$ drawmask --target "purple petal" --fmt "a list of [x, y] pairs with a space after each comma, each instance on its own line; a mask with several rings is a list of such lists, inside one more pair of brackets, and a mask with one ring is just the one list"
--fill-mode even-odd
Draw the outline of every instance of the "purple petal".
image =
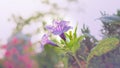
[[59, 35], [63, 32], [59, 31], [53, 31], [52, 33], [55, 35]]
[[72, 28], [71, 26], [66, 26], [65, 28], [64, 26], [63, 32], [65, 32]]
[[66, 38], [63, 32], [60, 36], [65, 42], [66, 40]]
[[58, 45], [51, 41], [50, 41], [46, 44], [49, 44], [53, 46], [57, 46], [58, 48]]
[[57, 28], [55, 29], [54, 29], [52, 33], [55, 35], [60, 35], [62, 32], [63, 31]]
[[46, 34], [44, 34], [41, 41], [41, 46], [43, 49], [45, 45], [48, 44], [52, 45], [53, 46], [58, 46], [58, 45], [48, 39], [48, 35]]
[[44, 45], [49, 41], [48, 39], [48, 35], [44, 34], [41, 41], [41, 45], [45, 46]]
[[46, 26], [46, 29], [52, 31], [53, 31], [54, 27], [55, 26]]
[[47, 29], [53, 33], [55, 35], [60, 35], [65, 32], [69, 30], [69, 29], [72, 27], [68, 26], [69, 21], [65, 21], [63, 20], [61, 21], [55, 21], [53, 22], [53, 26], [47, 26], [46, 29]]

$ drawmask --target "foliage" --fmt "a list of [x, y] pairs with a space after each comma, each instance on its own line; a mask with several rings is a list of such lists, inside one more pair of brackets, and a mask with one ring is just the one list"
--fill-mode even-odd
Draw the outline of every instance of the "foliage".
[[[120, 54], [119, 47], [120, 49], [119, 44], [118, 42], [117, 46], [118, 47], [116, 47], [110, 51], [106, 52], [108, 53], [103, 54], [100, 56], [94, 56], [94, 58], [92, 58], [89, 62], [89, 63], [88, 67], [93, 68], [97, 68], [95, 67], [100, 68], [107, 68], [105, 67], [110, 68], [119, 68], [119, 65], [118, 65], [120, 62], [119, 58]], [[118, 10], [117, 14], [110, 15], [108, 14], [102, 13], [103, 16], [99, 19], [102, 21], [103, 25], [103, 29], [101, 31], [103, 35], [102, 34], [103, 40], [107, 38], [115, 38], [119, 40], [120, 39], [119, 36], [120, 36], [119, 32], [119, 12]], [[117, 22], [118, 24], [116, 24]], [[96, 45], [95, 47], [97, 47]], [[106, 50], [105, 48], [104, 50]]]
[[107, 53], [108, 52], [116, 48], [117, 48], [119, 41], [117, 38], [107, 38], [102, 40], [91, 50], [91, 51], [89, 55], [88, 54], [87, 62], [89, 62], [91, 58], [93, 58], [95, 56], [100, 56]]
[[39, 64], [39, 68], [54, 68], [54, 65], [57, 64], [58, 60], [59, 62], [59, 56], [57, 52], [56, 50], [55, 52], [55, 47], [47, 45], [46, 47], [45, 45], [45, 49], [40, 55], [39, 53], [36, 57], [36, 59]]

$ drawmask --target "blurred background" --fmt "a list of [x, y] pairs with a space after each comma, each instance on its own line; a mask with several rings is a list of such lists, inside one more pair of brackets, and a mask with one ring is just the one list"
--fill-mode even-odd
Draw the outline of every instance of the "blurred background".
[[[98, 38], [100, 38], [100, 34], [99, 30], [101, 29], [101, 25], [102, 25], [99, 20], [95, 20], [100, 17], [102, 17], [101, 16], [100, 12], [104, 12], [104, 11], [108, 13], [108, 14], [112, 14], [116, 12], [120, 7], [119, 2], [118, 0], [110, 0], [112, 1], [106, 0], [90, 0], [92, 1], [84, 0], [58, 0], [60, 1], [54, 0], [5, 0], [1, 0], [0, 5], [0, 38], [2, 43], [6, 43], [6, 39], [10, 36], [13, 30], [16, 26], [15, 21], [13, 21], [13, 16], [20, 16], [24, 19], [28, 19], [30, 17], [34, 16], [34, 17], [38, 15], [36, 14], [41, 14], [45, 15], [45, 16], [41, 18], [47, 22], [47, 23], [51, 23], [53, 19], [60, 18], [62, 18], [66, 20], [70, 21], [71, 24], [74, 28], [73, 24], [74, 26], [78, 21], [79, 25], [79, 28], [81, 28], [83, 24], [86, 24], [90, 29], [92, 34], [96, 36]], [[36, 23], [33, 23], [30, 28], [25, 27], [27, 28], [24, 30], [22, 30], [26, 33], [31, 33], [41, 25], [36, 25]], [[39, 24], [42, 20], [38, 21], [30, 21], [33, 22], [39, 22]], [[28, 30], [29, 28], [30, 32], [29, 32], [25, 30]], [[39, 19], [39, 16], [38, 17]]]

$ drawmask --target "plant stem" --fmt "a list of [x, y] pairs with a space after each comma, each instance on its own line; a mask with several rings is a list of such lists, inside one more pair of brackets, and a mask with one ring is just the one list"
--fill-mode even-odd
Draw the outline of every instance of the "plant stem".
[[82, 66], [79, 61], [76, 55], [74, 53], [73, 56], [75, 59], [80, 68], [82, 68]]

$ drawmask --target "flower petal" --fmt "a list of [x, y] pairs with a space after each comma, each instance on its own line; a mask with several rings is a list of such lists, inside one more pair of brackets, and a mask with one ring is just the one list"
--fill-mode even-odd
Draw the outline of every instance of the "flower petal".
[[65, 32], [72, 28], [71, 26], [66, 26], [65, 28], [64, 26], [63, 32]]

